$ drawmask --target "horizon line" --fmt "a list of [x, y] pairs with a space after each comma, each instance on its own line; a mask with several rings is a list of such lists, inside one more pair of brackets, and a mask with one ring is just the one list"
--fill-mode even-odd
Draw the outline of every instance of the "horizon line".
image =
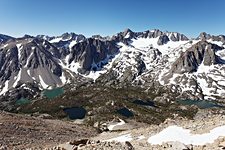
[[[119, 31], [116, 32], [110, 35], [108, 33], [108, 35], [101, 33], [92, 34], [86, 35], [83, 33], [81, 33], [73, 31], [68, 31], [62, 32], [58, 34], [47, 34], [39, 33], [41, 34], [33, 33], [28, 33], [17, 35], [13, 35], [9, 33], [0, 33], [0, 34], [8, 36], [15, 38], [20, 38], [25, 36], [26, 35], [32, 36], [35, 37], [39, 35], [47, 36], [51, 37], [55, 37], [60, 36], [66, 33], [74, 33], [78, 35], [82, 35], [86, 37], [87, 38], [91, 38], [92, 36], [99, 35], [103, 37], [110, 37], [119, 33], [124, 32], [124, 31], [129, 29], [130, 30], [133, 32], [137, 33], [140, 32], [144, 32], [154, 30], [159, 30], [165, 33], [168, 32], [179, 33], [184, 35], [190, 39], [195, 38], [196, 38], [196, 36], [192, 36], [185, 34], [187, 33], [175, 31], [164, 30], [157, 28], [144, 30], [142, 31], [137, 31], [130, 28], [124, 28], [123, 30]], [[199, 32], [198, 31], [197, 38], [201, 33], [205, 33], [213, 36], [221, 36], [219, 35], [225, 36], [225, 34], [222, 33], [218, 34], [213, 34], [209, 32], [203, 31]]]

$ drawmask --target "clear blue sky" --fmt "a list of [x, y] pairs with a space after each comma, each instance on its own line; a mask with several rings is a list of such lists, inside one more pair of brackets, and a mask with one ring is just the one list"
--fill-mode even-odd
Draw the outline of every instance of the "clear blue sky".
[[190, 37], [196, 37], [200, 32], [205, 31], [212, 34], [225, 34], [225, 0], [0, 0], [0, 33], [18, 37], [26, 34], [35, 35], [40, 34], [59, 35], [65, 32], [70, 32], [81, 33], [86, 36], [90, 36], [94, 34], [111, 35], [124, 30], [125, 28], [129, 28], [135, 31], [141, 31], [158, 28], [162, 30], [175, 31], [183, 33]]

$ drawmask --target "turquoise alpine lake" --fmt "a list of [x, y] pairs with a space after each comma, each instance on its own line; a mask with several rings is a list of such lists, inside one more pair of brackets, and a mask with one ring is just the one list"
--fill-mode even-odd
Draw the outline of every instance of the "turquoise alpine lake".
[[52, 99], [63, 94], [64, 93], [64, 89], [60, 87], [59, 88], [55, 88], [50, 90], [47, 89], [43, 91], [43, 95], [47, 97], [48, 99]]

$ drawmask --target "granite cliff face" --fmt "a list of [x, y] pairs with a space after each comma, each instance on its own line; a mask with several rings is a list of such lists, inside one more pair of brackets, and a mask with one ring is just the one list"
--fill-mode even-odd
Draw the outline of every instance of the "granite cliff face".
[[19, 84], [33, 81], [34, 79], [41, 83], [42, 79], [46, 84], [51, 85], [58, 84], [62, 84], [59, 78], [62, 74], [62, 69], [57, 60], [54, 56], [57, 48], [55, 47], [47, 41], [39, 39], [31, 38], [20, 38], [6, 43], [6, 46], [1, 47], [0, 56], [0, 79], [1, 85], [7, 81], [8, 81], [8, 87], [15, 87]]
[[106, 59], [110, 59], [110, 56], [112, 56], [118, 53], [119, 52], [119, 48], [118, 47], [114, 41], [102, 41], [98, 39], [88, 38], [90, 39], [87, 39], [83, 42], [81, 42], [72, 47], [70, 56], [67, 63], [70, 64], [73, 62], [77, 62], [79, 63], [81, 67], [79, 71], [80, 73], [84, 73], [87, 71], [97, 71], [101, 70], [102, 66], [103, 66], [107, 63]]
[[189, 72], [189, 73], [197, 71], [199, 65], [202, 63], [206, 66], [214, 65], [223, 63], [221, 59], [215, 53], [215, 52], [223, 49], [223, 47], [218, 46], [214, 44], [209, 43], [203, 40], [195, 44], [184, 52], [182, 52], [179, 58], [173, 63], [171, 72], [172, 71], [174, 73], [178, 73], [183, 74], [181, 73]]
[[200, 33], [200, 35], [195, 39], [202, 40], [207, 40], [221, 42], [224, 44], [225, 44], [225, 36], [223, 35], [219, 35], [217, 36], [208, 34], [205, 32], [204, 32]]

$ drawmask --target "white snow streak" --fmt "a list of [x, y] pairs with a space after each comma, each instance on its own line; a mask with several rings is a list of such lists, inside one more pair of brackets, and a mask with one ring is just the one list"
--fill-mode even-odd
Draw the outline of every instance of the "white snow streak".
[[23, 48], [22, 44], [16, 44], [18, 51], [18, 58], [20, 61], [21, 53], [21, 49]]
[[65, 84], [67, 82], [64, 72], [63, 72], [60, 78], [60, 79], [62, 82], [62, 84]]
[[114, 127], [124, 125], [125, 123], [122, 119], [118, 119], [121, 121], [119, 123], [113, 124], [108, 126], [108, 128], [110, 131], [113, 130]]
[[173, 125], [175, 126], [170, 126], [163, 130], [159, 133], [149, 138], [148, 141], [151, 144], [161, 144], [165, 142], [170, 142], [177, 141], [182, 143], [186, 145], [190, 144], [195, 145], [203, 145], [207, 143], [213, 143], [217, 138], [221, 136], [225, 136], [225, 125], [223, 126], [217, 127], [213, 129], [208, 133], [200, 134], [193, 134], [189, 132], [192, 132], [188, 129], [186, 129]]
[[45, 90], [46, 88], [47, 90], [48, 86], [44, 81], [40, 75], [39, 76], [40, 83]]
[[60, 38], [56, 38], [51, 40], [51, 41], [48, 42], [52, 43], [56, 43], [61, 41], [62, 40], [61, 36]]
[[22, 69], [21, 68], [18, 74], [14, 79], [16, 78], [16, 80], [13, 85], [14, 89], [16, 87], [21, 78]]
[[69, 49], [71, 49], [76, 43], [77, 45], [77, 41], [75, 40], [74, 40], [72, 41], [71, 41], [69, 45]]
[[134, 139], [132, 138], [131, 134], [127, 134], [114, 138], [107, 140], [105, 141], [110, 141], [123, 142], [130, 141]]
[[9, 81], [8, 79], [5, 83], [5, 85], [2, 90], [1, 89], [0, 95], [2, 95], [8, 91], [8, 87]]

